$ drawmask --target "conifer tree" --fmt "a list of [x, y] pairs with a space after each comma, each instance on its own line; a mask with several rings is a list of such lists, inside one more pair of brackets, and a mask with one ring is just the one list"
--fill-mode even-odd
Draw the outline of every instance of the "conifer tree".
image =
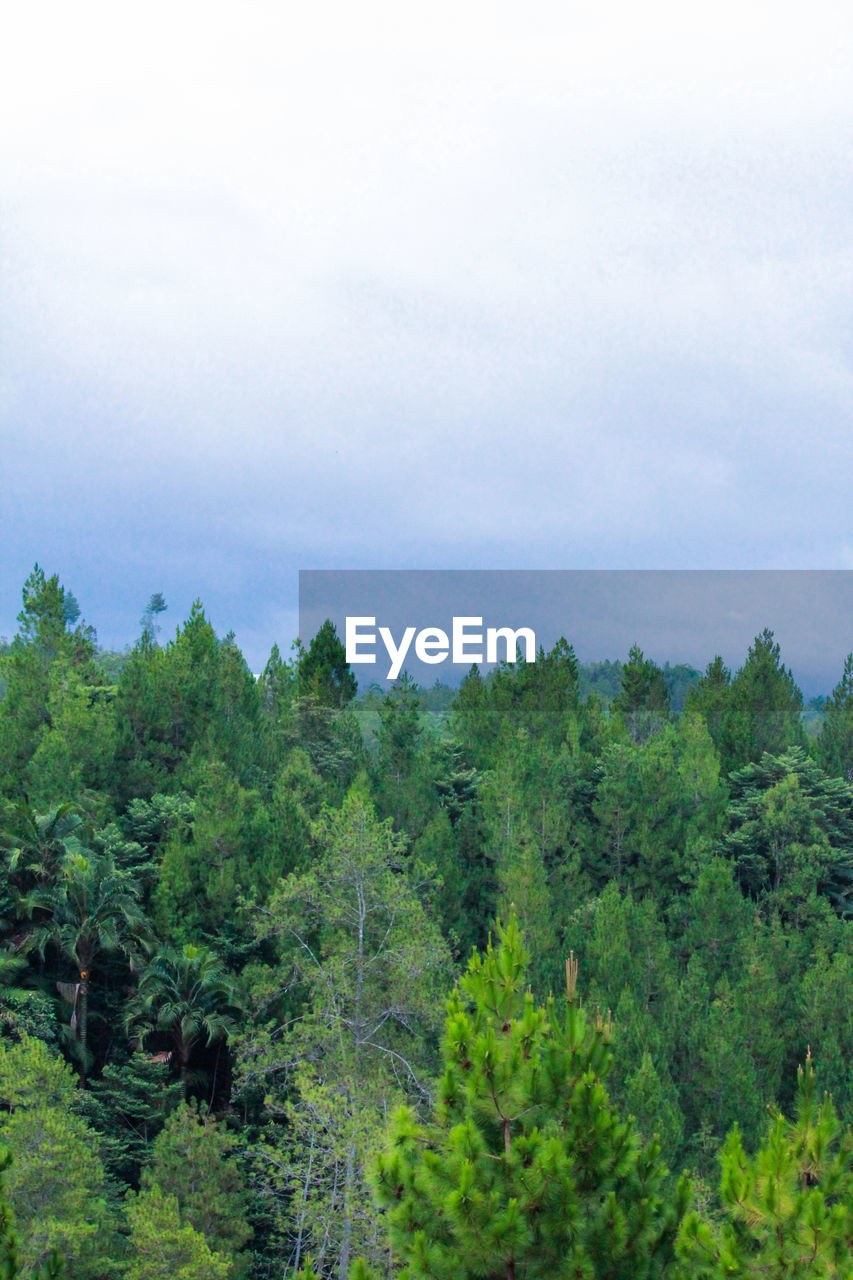
[[[19, 1266], [18, 1243], [11, 1210], [3, 1193], [2, 1182], [2, 1174], [12, 1161], [9, 1154], [0, 1147], [0, 1280], [24, 1280]], [[66, 1273], [56, 1253], [52, 1253], [43, 1265], [32, 1276], [34, 1280], [60, 1280]]]
[[769, 1277], [780, 1280], [843, 1280], [851, 1275], [850, 1244], [853, 1233], [853, 1140], [849, 1130], [842, 1129], [830, 1096], [817, 1097], [811, 1059], [799, 1071], [795, 1121], [778, 1113], [771, 1119], [764, 1142], [753, 1158], [746, 1153], [739, 1128], [735, 1125], [720, 1154], [720, 1195], [723, 1211], [722, 1221], [711, 1224], [694, 1211], [687, 1215], [680, 1230], [677, 1248], [692, 1277], [701, 1280], [734, 1276], [748, 1278]]
[[357, 690], [357, 681], [347, 662], [345, 648], [338, 636], [334, 625], [328, 618], [311, 641], [308, 649], [301, 658], [298, 667], [298, 678], [300, 697], [314, 697], [322, 706], [342, 708], [354, 697]]
[[656, 1142], [641, 1143], [631, 1119], [623, 1120], [610, 1102], [603, 1080], [610, 1066], [609, 1026], [586, 1015], [576, 997], [576, 964], [567, 965], [567, 999], [537, 1006], [526, 984], [527, 955], [513, 914], [495, 946], [475, 955], [450, 999], [443, 1043], [445, 1069], [433, 1122], [424, 1126], [407, 1107], [396, 1114], [387, 1151], [375, 1163], [375, 1190], [386, 1215], [393, 1257], [403, 1263], [400, 1280], [649, 1280], [674, 1275], [674, 1238], [690, 1192], [685, 1178], [672, 1188]]
[[766, 751], [777, 756], [791, 747], [804, 745], [804, 734], [800, 721], [803, 705], [802, 693], [796, 685], [792, 674], [781, 662], [780, 647], [771, 630], [765, 628], [749, 649], [747, 660], [732, 681], [731, 688], [729, 728], [731, 757], [723, 763], [728, 769], [739, 768], [751, 761], [758, 761]]
[[670, 713], [670, 700], [662, 670], [650, 659], [646, 659], [641, 648], [636, 644], [629, 650], [629, 659], [622, 669], [620, 690], [613, 703], [613, 709], [621, 714], [634, 742], [641, 742], [661, 728], [668, 720]]
[[243, 1251], [251, 1234], [246, 1218], [246, 1197], [236, 1157], [237, 1140], [222, 1124], [192, 1104], [182, 1103], [170, 1117], [154, 1143], [151, 1164], [142, 1174], [139, 1205], [159, 1203], [158, 1196], [177, 1199], [180, 1226], [191, 1226], [215, 1253], [230, 1263], [229, 1278], [245, 1277], [249, 1259]]
[[827, 772], [843, 778], [848, 782], [853, 782], [853, 653], [849, 653], [845, 660], [842, 678], [825, 704], [823, 725], [820, 736], [816, 744], [816, 754], [818, 761]]

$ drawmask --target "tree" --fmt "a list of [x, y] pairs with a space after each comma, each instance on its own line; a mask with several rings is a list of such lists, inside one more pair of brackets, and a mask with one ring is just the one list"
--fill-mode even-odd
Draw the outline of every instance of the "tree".
[[262, 706], [256, 682], [230, 635], [219, 641], [198, 599], [173, 641], [160, 650], [144, 632], [121, 674], [116, 695], [116, 742], [114, 787], [123, 805], [136, 798], [177, 790], [194, 764], [194, 752], [222, 761], [245, 786], [251, 784], [266, 767], [270, 741], [262, 732]]
[[176, 1197], [181, 1225], [191, 1226], [215, 1253], [231, 1262], [230, 1277], [244, 1277], [248, 1260], [241, 1252], [252, 1234], [246, 1220], [246, 1195], [236, 1158], [237, 1138], [209, 1114], [203, 1115], [195, 1105], [183, 1103], [169, 1117], [154, 1143], [151, 1164], [142, 1174], [142, 1193], [158, 1191], [167, 1197]]
[[[23, 587], [23, 608], [18, 617], [20, 629], [1, 664], [6, 689], [0, 705], [0, 788], [7, 796], [19, 798], [33, 790], [33, 782], [42, 783], [43, 768], [31, 769], [35, 754], [53, 738], [55, 721], [69, 713], [69, 704], [76, 713], [82, 709], [81, 689], [101, 685], [102, 677], [93, 661], [94, 647], [90, 630], [80, 625], [72, 634], [67, 629], [70, 599], [55, 574], [48, 579], [38, 564]], [[87, 708], [91, 711], [90, 724], [100, 718], [101, 706], [90, 705], [86, 695], [83, 716]], [[85, 734], [79, 736], [75, 744], [88, 754]], [[94, 734], [100, 745], [102, 733]], [[55, 797], [48, 797], [48, 803], [55, 803]], [[62, 794], [70, 794], [66, 785]]]
[[[19, 1265], [18, 1242], [17, 1234], [14, 1227], [12, 1213], [3, 1191], [2, 1176], [11, 1163], [11, 1156], [0, 1147], [0, 1280], [18, 1280], [21, 1275]], [[32, 1280], [60, 1280], [66, 1273], [54, 1251], [33, 1276]]]
[[[26, 643], [35, 645], [43, 652], [55, 655], [65, 635], [69, 619], [76, 620], [74, 609], [67, 606], [74, 600], [73, 596], [68, 597], [55, 574], [48, 578], [37, 563], [24, 584], [22, 592], [23, 607], [18, 616], [20, 638]], [[79, 617], [79, 607], [75, 614]]]
[[732, 681], [730, 695], [729, 740], [730, 758], [723, 763], [727, 769], [739, 768], [751, 761], [759, 761], [764, 752], [779, 756], [789, 748], [806, 745], [801, 722], [803, 699], [791, 673], [781, 662], [779, 644], [775, 642], [773, 632], [765, 628], [749, 649], [747, 660]]
[[299, 662], [298, 677], [300, 696], [315, 698], [320, 705], [340, 709], [354, 697], [357, 690], [357, 681], [346, 660], [346, 650], [339, 638], [334, 624], [328, 618], [319, 629]]
[[817, 1099], [813, 1066], [810, 1060], [799, 1070], [796, 1117], [791, 1122], [778, 1112], [771, 1118], [764, 1141], [753, 1158], [747, 1154], [737, 1125], [728, 1136], [721, 1153], [720, 1197], [724, 1216], [719, 1223], [708, 1223], [695, 1211], [686, 1216], [678, 1239], [678, 1252], [696, 1280], [717, 1280], [731, 1275], [746, 1278], [777, 1277], [786, 1280], [845, 1280], [850, 1274], [850, 1241], [853, 1236], [853, 1143], [849, 1129], [843, 1131], [829, 1095]]
[[526, 957], [516, 920], [512, 917], [483, 957], [476, 952], [449, 1002], [442, 1049], [445, 1067], [433, 1121], [423, 1125], [409, 1108], [400, 1109], [393, 1120], [388, 1147], [375, 1164], [374, 1186], [387, 1223], [393, 1255], [403, 1263], [400, 1280], [552, 1280], [594, 1276], [599, 1280], [640, 1280], [674, 1274], [674, 1239], [690, 1193], [686, 1179], [673, 1188], [655, 1142], [642, 1144], [631, 1120], [623, 1120], [610, 1102], [603, 1080], [611, 1064], [607, 1024], [587, 1018], [576, 997], [576, 968], [568, 964], [567, 1000], [538, 1006], [526, 986]]
[[202, 1233], [181, 1219], [177, 1198], [154, 1187], [137, 1195], [128, 1195], [127, 1214], [130, 1230], [130, 1260], [125, 1273], [127, 1280], [233, 1280], [232, 1259], [210, 1248]]
[[6, 827], [0, 834], [0, 846], [7, 851], [9, 872], [20, 888], [51, 880], [57, 875], [63, 859], [69, 852], [79, 852], [87, 847], [91, 832], [79, 807], [69, 802], [60, 805], [45, 813], [37, 814], [24, 799], [8, 805], [6, 816]]
[[171, 1077], [168, 1064], [160, 1059], [166, 1055], [133, 1053], [128, 1060], [107, 1063], [98, 1078], [91, 1080], [79, 1100], [79, 1106], [93, 1127], [102, 1135], [102, 1156], [108, 1172], [123, 1183], [138, 1187], [141, 1169], [150, 1161], [152, 1144], [168, 1116], [181, 1102], [181, 1085]]
[[668, 721], [670, 713], [670, 699], [662, 671], [652, 660], [646, 659], [641, 648], [635, 645], [630, 648], [628, 661], [622, 668], [620, 690], [613, 703], [613, 709], [621, 715], [634, 742], [642, 742], [657, 731]]
[[720, 755], [723, 772], [727, 773], [735, 766], [731, 743], [731, 672], [720, 655], [716, 655], [708, 665], [704, 673], [694, 687], [689, 690], [685, 702], [685, 711], [701, 714], [712, 740]]
[[71, 1068], [39, 1041], [24, 1035], [19, 1043], [6, 1047], [0, 1042], [0, 1140], [14, 1158], [5, 1175], [5, 1191], [19, 1230], [18, 1255], [25, 1270], [46, 1266], [54, 1251], [65, 1261], [70, 1280], [108, 1280], [115, 1275], [115, 1224], [103, 1167], [99, 1157], [97, 1137], [74, 1111], [75, 1081]]
[[615, 742], [600, 756], [604, 768], [593, 807], [598, 826], [595, 839], [598, 857], [592, 867], [602, 879], [614, 878], [622, 886], [629, 882], [636, 891], [649, 891], [664, 899], [680, 891], [690, 861], [710, 846], [718, 835], [724, 811], [725, 789], [720, 785], [718, 762], [709, 736], [700, 718], [691, 713], [684, 713], [676, 726], [668, 725], [641, 744]]
[[841, 680], [824, 706], [824, 718], [822, 730], [815, 749], [818, 762], [829, 773], [843, 778], [849, 783], [853, 782], [853, 652], [846, 656]]
[[162, 592], [155, 592], [151, 596], [140, 621], [142, 632], [152, 644], [156, 644], [160, 628], [157, 619], [161, 613], [165, 612], [168, 607]]
[[340, 810], [325, 810], [315, 830], [318, 855], [310, 870], [281, 881], [257, 927], [279, 949], [278, 963], [253, 971], [254, 1018], [239, 1047], [241, 1091], [263, 1090], [269, 1137], [254, 1153], [256, 1175], [267, 1195], [283, 1202], [276, 1231], [295, 1270], [310, 1252], [321, 1275], [346, 1280], [354, 1252], [374, 1249], [376, 1227], [363, 1170], [384, 1114], [406, 1095], [422, 1101], [432, 1038], [437, 1031], [440, 983], [449, 970], [446, 945], [424, 910], [390, 821], [379, 822], [361, 783], [349, 791]]
[[179, 1066], [183, 1092], [186, 1097], [189, 1067], [194, 1047], [202, 1041], [209, 1045], [228, 1038], [235, 1024], [232, 1015], [235, 999], [233, 984], [214, 953], [189, 942], [182, 949], [164, 948], [150, 962], [142, 973], [136, 993], [127, 1006], [126, 1023], [133, 1031], [140, 1045], [153, 1036], [160, 1034], [170, 1041]]
[[45, 913], [34, 923], [22, 946], [44, 953], [51, 944], [64, 959], [74, 964], [78, 980], [69, 993], [73, 1005], [72, 1028], [82, 1048], [84, 1071], [88, 1037], [88, 999], [93, 969], [103, 954], [120, 952], [130, 959], [136, 955], [140, 944], [148, 935], [148, 926], [139, 904], [140, 889], [131, 874], [118, 868], [111, 854], [75, 851], [63, 856], [55, 881], [29, 893], [23, 903], [28, 914]]
[[736, 875], [744, 889], [755, 895], [770, 895], [772, 905], [795, 917], [807, 899], [817, 891], [826, 892], [838, 910], [849, 913], [853, 899], [853, 858], [853, 788], [840, 778], [828, 776], [796, 746], [778, 757], [765, 753], [758, 762], [750, 763], [731, 775], [732, 798], [729, 807], [729, 829], [722, 846], [734, 862]]

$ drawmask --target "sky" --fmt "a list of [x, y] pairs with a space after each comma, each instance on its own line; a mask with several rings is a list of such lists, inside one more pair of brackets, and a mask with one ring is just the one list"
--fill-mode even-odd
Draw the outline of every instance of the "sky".
[[0, 46], [0, 634], [14, 634], [22, 583], [36, 560], [74, 592], [104, 646], [133, 642], [149, 595], [164, 592], [168, 635], [199, 596], [220, 634], [232, 629], [255, 671], [275, 640], [286, 650], [296, 633], [298, 570], [395, 568], [496, 569], [853, 569], [850, 513], [853, 308], [853, 9], [838, 2], [721, 4], [440, 3], [146, 4], [32, 2], [3, 15]]

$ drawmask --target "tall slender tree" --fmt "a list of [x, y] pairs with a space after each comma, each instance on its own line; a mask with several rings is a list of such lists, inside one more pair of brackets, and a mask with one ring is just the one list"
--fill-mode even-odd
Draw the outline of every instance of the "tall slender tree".
[[136, 957], [147, 940], [149, 929], [140, 905], [140, 887], [131, 874], [117, 867], [112, 854], [77, 851], [64, 855], [54, 881], [33, 891], [22, 900], [23, 907], [35, 920], [22, 944], [24, 949], [37, 951], [43, 956], [49, 946], [53, 946], [64, 960], [71, 962], [76, 969], [77, 979], [69, 993], [73, 1006], [72, 1029], [82, 1048], [83, 1069], [85, 1073], [88, 1032], [88, 1003], [94, 968], [104, 954], [122, 953], [129, 959]]

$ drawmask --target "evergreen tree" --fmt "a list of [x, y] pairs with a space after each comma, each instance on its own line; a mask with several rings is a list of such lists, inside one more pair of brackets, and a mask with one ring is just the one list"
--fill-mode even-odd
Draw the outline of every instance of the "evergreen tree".
[[678, 1251], [695, 1280], [718, 1280], [731, 1276], [760, 1280], [763, 1276], [789, 1280], [847, 1280], [851, 1273], [850, 1244], [853, 1237], [853, 1144], [849, 1130], [843, 1130], [828, 1094], [819, 1101], [811, 1061], [798, 1072], [796, 1118], [791, 1122], [778, 1113], [771, 1119], [764, 1141], [753, 1158], [747, 1154], [737, 1125], [729, 1135], [721, 1153], [720, 1197], [723, 1211], [722, 1221], [710, 1224], [694, 1211], [685, 1218], [678, 1240]]
[[353, 699], [357, 690], [357, 682], [347, 662], [345, 647], [338, 637], [334, 624], [328, 618], [318, 630], [298, 664], [298, 681], [300, 697], [314, 698], [320, 705], [340, 709]]
[[133, 1053], [128, 1061], [107, 1064], [98, 1078], [91, 1080], [79, 1100], [79, 1106], [93, 1127], [103, 1135], [102, 1154], [107, 1171], [126, 1184], [138, 1187], [141, 1168], [150, 1161], [152, 1144], [168, 1116], [181, 1102], [180, 1083], [171, 1079], [168, 1064], [160, 1059], [165, 1056]]
[[[28, 1280], [20, 1272], [17, 1234], [14, 1227], [12, 1212], [4, 1194], [2, 1182], [3, 1172], [10, 1166], [11, 1158], [7, 1152], [0, 1148], [0, 1280]], [[65, 1269], [54, 1251], [35, 1273], [29, 1273], [33, 1280], [61, 1280], [65, 1275]]]
[[85, 785], [106, 785], [111, 748], [111, 715], [101, 699], [103, 679], [93, 659], [94, 647], [90, 630], [82, 626], [69, 633], [68, 596], [55, 574], [48, 579], [38, 564], [23, 587], [23, 610], [18, 614], [19, 632], [0, 663], [5, 694], [0, 701], [0, 795], [22, 799], [31, 793], [38, 807], [49, 807]]
[[5, 1176], [5, 1191], [17, 1223], [19, 1260], [25, 1271], [45, 1266], [54, 1252], [64, 1260], [70, 1280], [113, 1280], [118, 1249], [115, 1216], [110, 1204], [110, 1192], [98, 1150], [97, 1136], [74, 1111], [75, 1081], [72, 1069], [37, 1040], [24, 1036], [20, 1043], [0, 1049], [0, 1140], [13, 1157]]
[[125, 1273], [127, 1280], [233, 1280], [234, 1272], [231, 1258], [211, 1248], [202, 1233], [181, 1218], [178, 1199], [155, 1187], [127, 1197], [127, 1215], [130, 1231], [129, 1245], [130, 1257]]
[[823, 708], [823, 725], [815, 750], [817, 761], [826, 772], [842, 778], [849, 783], [853, 783], [853, 653], [849, 653], [845, 660], [842, 678]]
[[674, 1274], [673, 1241], [690, 1193], [684, 1179], [673, 1189], [655, 1143], [641, 1144], [632, 1121], [620, 1118], [609, 1099], [603, 1081], [610, 1064], [608, 1026], [585, 1016], [575, 995], [576, 970], [568, 966], [568, 1000], [538, 1007], [526, 986], [527, 957], [513, 916], [494, 947], [475, 955], [449, 1002], [443, 1047], [445, 1069], [434, 1119], [425, 1126], [405, 1107], [394, 1118], [388, 1150], [376, 1161], [375, 1191], [385, 1211], [393, 1255], [403, 1263], [399, 1280], [559, 1280], [580, 1277], [599, 1280], [637, 1280]]
[[651, 659], [646, 659], [641, 648], [635, 645], [630, 648], [628, 661], [622, 668], [620, 690], [613, 703], [613, 710], [620, 714], [634, 742], [642, 742], [661, 728], [668, 721], [670, 713], [670, 698], [662, 670]]
[[838, 777], [829, 777], [797, 746], [777, 757], [765, 752], [760, 761], [746, 765], [731, 776], [732, 796], [729, 807], [729, 831], [723, 839], [724, 851], [733, 859], [738, 880], [753, 895], [769, 894], [773, 906], [792, 917], [802, 910], [803, 903], [816, 891], [826, 892], [839, 911], [850, 912], [853, 900], [853, 788]]
[[213, 1117], [202, 1114], [195, 1105], [183, 1103], [171, 1114], [154, 1142], [151, 1163], [142, 1173], [142, 1193], [157, 1191], [176, 1199], [181, 1223], [199, 1232], [209, 1247], [231, 1263], [230, 1276], [237, 1278], [246, 1274], [249, 1259], [243, 1252], [251, 1234], [246, 1218], [246, 1196], [236, 1156], [237, 1138]]
[[346, 1280], [354, 1252], [374, 1249], [376, 1228], [363, 1171], [383, 1116], [404, 1096], [423, 1097], [431, 1044], [437, 1031], [440, 986], [450, 968], [445, 944], [423, 906], [390, 822], [379, 822], [362, 781], [348, 792], [341, 810], [325, 810], [315, 829], [319, 854], [311, 869], [282, 881], [258, 922], [258, 932], [279, 949], [278, 962], [251, 971], [252, 994], [258, 1011], [239, 1046], [241, 1092], [263, 1089], [268, 1138], [253, 1154], [262, 1194], [279, 1202], [274, 1229], [296, 1270], [310, 1252], [323, 1276]]
[[739, 768], [751, 761], [759, 761], [764, 752], [778, 756], [791, 747], [806, 745], [801, 722], [803, 699], [791, 673], [781, 662], [779, 644], [775, 642], [773, 632], [765, 628], [750, 647], [745, 665], [737, 672], [731, 686], [729, 732], [730, 758], [724, 762], [724, 767]]
[[731, 693], [731, 671], [725, 665], [721, 656], [717, 655], [708, 665], [703, 675], [694, 687], [689, 690], [685, 702], [685, 711], [701, 715], [720, 757], [722, 771], [725, 776], [735, 765], [734, 754], [731, 739], [732, 700]]

